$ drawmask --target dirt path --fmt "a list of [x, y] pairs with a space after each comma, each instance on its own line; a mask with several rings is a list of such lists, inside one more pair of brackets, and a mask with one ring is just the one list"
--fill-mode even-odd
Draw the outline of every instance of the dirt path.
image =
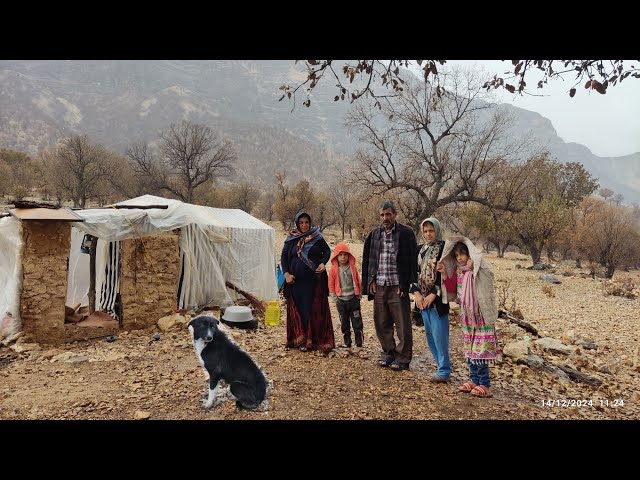
[[[457, 392], [457, 385], [466, 379], [467, 369], [463, 362], [459, 328], [452, 322], [451, 332], [452, 382], [448, 384], [433, 384], [427, 381], [435, 366], [425, 343], [423, 328], [413, 326], [414, 357], [409, 371], [395, 372], [377, 366], [378, 344], [373, 327], [371, 302], [363, 301], [365, 345], [369, 358], [326, 356], [284, 348], [285, 330], [284, 320], [276, 327], [261, 326], [256, 332], [233, 330], [235, 339], [262, 367], [273, 384], [269, 408], [263, 412], [238, 411], [230, 400], [207, 412], [198, 405], [205, 392], [204, 373], [197, 361], [186, 329], [163, 333], [158, 341], [153, 340], [154, 330], [121, 332], [113, 343], [100, 339], [52, 347], [35, 345], [18, 354], [7, 347], [0, 347], [0, 419], [130, 419], [140, 416], [152, 419], [295, 419], [303, 420], [352, 419], [640, 419], [640, 368], [637, 363], [638, 339], [631, 336], [636, 332], [638, 301], [602, 294], [601, 281], [578, 276], [562, 277], [563, 284], [554, 286], [555, 298], [543, 293], [544, 282], [538, 280], [539, 272], [515, 268], [516, 264], [528, 265], [523, 256], [511, 254], [501, 260], [490, 254], [487, 258], [496, 270], [496, 278], [513, 278], [514, 291], [526, 319], [548, 335], [559, 339], [572, 331], [575, 337], [593, 339], [598, 345], [598, 351], [583, 351], [579, 359], [546, 355], [545, 361], [578, 363], [584, 372], [604, 381], [601, 387], [559, 380], [551, 374], [512, 363], [508, 357], [500, 364], [492, 367], [494, 398], [481, 399]], [[499, 319], [497, 329], [502, 345], [522, 338], [524, 330]], [[341, 338], [337, 313], [332, 304], [334, 331], [337, 345]], [[593, 405], [576, 406], [578, 400], [589, 400]], [[354, 244], [351, 249], [361, 255], [361, 244]], [[558, 402], [550, 406], [542, 406], [543, 399]]]

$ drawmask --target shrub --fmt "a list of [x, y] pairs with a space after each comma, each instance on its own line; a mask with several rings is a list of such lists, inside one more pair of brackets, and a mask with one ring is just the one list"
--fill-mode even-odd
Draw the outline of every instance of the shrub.
[[633, 283], [628, 277], [627, 279], [623, 280], [610, 280], [603, 282], [603, 287], [606, 295], [620, 296], [623, 297], [633, 299], [637, 298], [640, 292], [640, 288]]
[[518, 299], [512, 289], [512, 279], [497, 279], [496, 284], [496, 292], [498, 309], [511, 313], [519, 310]]
[[553, 298], [556, 296], [554, 290], [551, 285], [550, 285], [547, 284], [542, 286], [542, 291], [548, 296], [552, 298]]

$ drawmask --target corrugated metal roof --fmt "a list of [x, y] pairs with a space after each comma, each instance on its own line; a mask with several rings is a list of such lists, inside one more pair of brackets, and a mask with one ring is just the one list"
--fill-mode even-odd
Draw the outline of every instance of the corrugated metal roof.
[[13, 208], [8, 209], [9, 213], [22, 221], [58, 221], [83, 222], [84, 219], [72, 211], [65, 208], [56, 209], [44, 208]]

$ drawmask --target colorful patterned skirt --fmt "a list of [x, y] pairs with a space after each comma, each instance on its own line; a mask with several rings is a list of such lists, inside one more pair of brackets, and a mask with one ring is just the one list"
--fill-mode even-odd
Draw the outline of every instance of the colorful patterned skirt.
[[494, 325], [485, 325], [482, 318], [477, 323], [481, 325], [473, 325], [468, 321], [463, 311], [460, 315], [460, 321], [463, 338], [463, 348], [465, 357], [472, 363], [477, 364], [487, 364], [500, 359], [501, 354]]
[[[317, 274], [313, 280], [307, 285], [297, 281], [296, 289], [290, 288], [285, 288], [285, 296], [287, 300], [287, 323], [286, 327], [287, 337], [287, 347], [292, 348], [304, 347], [309, 350], [319, 350], [325, 352], [331, 351], [335, 346], [335, 342], [331, 314], [328, 299], [328, 281], [326, 271], [321, 274]], [[300, 308], [296, 301], [310, 301], [310, 308]], [[309, 319], [305, 322], [303, 310], [309, 310]], [[301, 287], [306, 287], [307, 291], [301, 291]], [[311, 295], [309, 299], [301, 297]]]

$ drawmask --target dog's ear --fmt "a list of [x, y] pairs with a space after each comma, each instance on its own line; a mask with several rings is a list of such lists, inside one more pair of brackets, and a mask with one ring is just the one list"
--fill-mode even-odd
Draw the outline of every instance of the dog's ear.
[[191, 327], [195, 327], [196, 322], [197, 322], [201, 321], [203, 317], [200, 315], [196, 315], [196, 316], [192, 318], [187, 322], [186, 326], [188, 327], [193, 326]]
[[187, 322], [187, 327], [191, 327], [195, 326], [196, 322], [198, 322], [203, 319], [202, 318], [200, 315], [197, 315]]

